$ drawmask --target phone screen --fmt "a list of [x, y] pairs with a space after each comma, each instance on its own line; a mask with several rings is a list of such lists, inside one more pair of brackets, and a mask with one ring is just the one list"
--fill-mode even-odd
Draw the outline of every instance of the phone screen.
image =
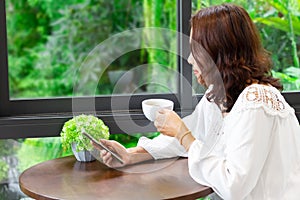
[[85, 132], [82, 132], [82, 134], [92, 141], [92, 142], [96, 145], [101, 149], [103, 149], [111, 153], [112, 156], [116, 159], [122, 164], [125, 162], [116, 154], [116, 153], [112, 151], [99, 141], [98, 141], [89, 134]]

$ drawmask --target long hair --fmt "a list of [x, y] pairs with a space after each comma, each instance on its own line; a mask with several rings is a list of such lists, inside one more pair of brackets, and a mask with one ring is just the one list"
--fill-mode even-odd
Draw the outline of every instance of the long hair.
[[253, 83], [268, 84], [273, 86], [280, 90], [284, 89], [278, 79], [274, 78], [271, 74], [272, 62], [270, 58], [270, 54], [262, 47], [259, 34], [254, 24], [245, 10], [241, 7], [231, 4], [221, 4], [223, 5], [213, 6], [199, 10], [191, 19], [192, 36], [191, 45], [191, 51], [197, 63], [200, 68], [206, 85], [214, 85], [212, 90], [208, 94], [206, 98], [211, 101], [215, 101], [220, 108], [225, 112], [229, 112], [232, 108], [242, 90], [249, 85]]

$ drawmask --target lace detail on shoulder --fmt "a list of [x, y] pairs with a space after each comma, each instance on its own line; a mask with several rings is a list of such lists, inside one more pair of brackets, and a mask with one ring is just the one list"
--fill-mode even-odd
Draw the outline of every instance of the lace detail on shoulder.
[[262, 88], [253, 86], [249, 86], [244, 95], [246, 101], [265, 105], [269, 108], [275, 110], [280, 111], [284, 110], [285, 106], [282, 100], [279, 99], [278, 95], [271, 91], [267, 88]]
[[275, 115], [279, 115], [282, 117], [284, 117], [291, 113], [294, 113], [294, 109], [289, 106], [283, 97], [278, 90], [271, 86], [260, 85], [258, 84], [253, 84], [255, 85], [248, 86], [241, 94], [236, 102], [236, 104], [233, 108], [232, 110], [241, 111], [247, 109], [252, 109], [263, 108], [268, 114]]

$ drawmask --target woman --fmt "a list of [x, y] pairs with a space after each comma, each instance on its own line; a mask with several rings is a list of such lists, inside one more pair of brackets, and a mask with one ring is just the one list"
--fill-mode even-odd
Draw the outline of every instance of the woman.
[[[142, 137], [136, 148], [126, 149], [117, 142], [102, 140], [105, 144], [122, 156], [126, 165], [137, 163], [145, 160], [166, 158], [178, 156], [188, 156], [189, 171], [192, 178], [199, 183], [211, 187], [222, 199], [294, 199], [299, 198], [300, 178], [300, 128], [293, 109], [288, 104], [280, 93], [282, 87], [278, 80], [271, 76], [271, 62], [268, 54], [261, 45], [258, 32], [246, 11], [241, 7], [230, 4], [224, 4], [199, 10], [191, 19], [191, 54], [188, 61], [192, 66], [199, 83], [210, 87], [192, 114], [182, 119], [174, 111], [159, 110], [154, 124], [162, 134], [152, 140]], [[105, 151], [101, 151], [101, 155], [105, 164], [112, 167], [122, 167]]]

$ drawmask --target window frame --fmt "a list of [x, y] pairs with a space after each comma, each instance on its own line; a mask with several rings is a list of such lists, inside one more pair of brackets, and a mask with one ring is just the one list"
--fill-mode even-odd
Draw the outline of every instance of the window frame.
[[295, 91], [293, 92], [282, 92], [283, 95], [285, 99], [290, 105], [291, 106], [294, 108], [296, 116], [299, 122], [300, 122], [300, 91]]
[[[7, 46], [7, 42], [5, 0], [0, 2], [0, 38], [3, 38], [3, 43], [0, 44], [4, 50], [0, 52], [0, 68], [1, 72], [0, 77], [0, 139], [37, 137], [45, 137], [58, 136], [60, 132], [64, 122], [73, 117], [72, 108], [72, 102], [74, 99], [83, 105], [87, 102], [91, 102], [91, 98], [95, 98], [95, 104], [96, 116], [101, 118], [109, 127], [112, 134], [117, 133], [125, 133], [117, 126], [116, 122], [126, 125], [129, 120], [132, 120], [140, 126], [137, 128], [130, 130], [130, 133], [143, 133], [157, 131], [153, 125], [148, 126], [149, 122], [142, 113], [141, 106], [142, 100], [149, 98], [167, 98], [175, 101], [174, 108], [177, 113], [185, 115], [190, 113], [192, 109], [192, 91], [191, 87], [192, 79], [192, 73], [187, 62], [184, 58], [177, 56], [177, 66], [179, 74], [178, 87], [178, 94], [156, 94], [134, 95], [132, 96], [126, 95], [87, 97], [69, 97], [53, 98], [25, 99], [9, 100], [9, 93], [8, 57]], [[180, 34], [187, 35], [189, 34], [189, 21], [191, 14], [191, 0], [177, 0], [177, 31], [180, 33], [178, 36], [178, 55], [183, 55], [187, 56], [189, 52], [188, 43]], [[111, 101], [113, 97], [117, 105], [122, 105], [122, 102], [130, 102], [129, 109], [126, 110], [121, 106], [112, 112], [111, 107]], [[81, 109], [82, 113], [90, 113], [84, 106]]]

